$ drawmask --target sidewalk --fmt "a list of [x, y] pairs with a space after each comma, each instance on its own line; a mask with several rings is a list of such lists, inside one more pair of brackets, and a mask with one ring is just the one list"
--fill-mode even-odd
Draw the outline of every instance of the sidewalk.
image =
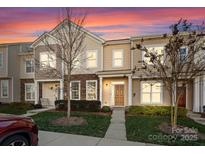
[[149, 144], [137, 142], [133, 142], [120, 140], [111, 139], [94, 137], [79, 135], [69, 134], [52, 132], [44, 131], [39, 131], [39, 146], [139, 146], [152, 145], [154, 144]]
[[205, 118], [201, 118], [201, 114], [190, 112], [188, 112], [187, 116], [191, 119], [200, 124], [205, 125]]
[[123, 108], [113, 108], [112, 119], [111, 118], [111, 123], [108, 129], [104, 138], [107, 139], [112, 139], [125, 141], [127, 140], [126, 136], [125, 119], [125, 109]]

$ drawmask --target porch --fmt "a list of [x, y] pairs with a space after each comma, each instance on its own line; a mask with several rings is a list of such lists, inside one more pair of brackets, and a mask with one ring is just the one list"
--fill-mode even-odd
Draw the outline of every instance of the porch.
[[132, 105], [132, 79], [130, 74], [120, 74], [116, 75], [99, 75], [100, 87], [100, 101], [102, 102], [102, 106], [110, 106], [121, 107], [128, 106]]
[[63, 80], [61, 79], [57, 79], [53, 80], [36, 80], [34, 81], [35, 85], [35, 104], [42, 104], [42, 106], [47, 107], [54, 107], [55, 105], [55, 100], [62, 99], [63, 99], [64, 95]]

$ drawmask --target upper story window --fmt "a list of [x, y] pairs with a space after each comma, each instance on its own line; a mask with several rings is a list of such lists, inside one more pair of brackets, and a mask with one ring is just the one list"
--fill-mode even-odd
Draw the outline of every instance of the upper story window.
[[33, 73], [34, 71], [34, 63], [32, 59], [29, 59], [25, 61], [25, 69], [26, 73]]
[[3, 67], [3, 54], [4, 53], [0, 52], [0, 67]]
[[112, 54], [113, 58], [112, 60], [113, 62], [113, 67], [123, 67], [123, 50], [121, 49], [116, 49], [114, 50], [113, 51], [113, 56]]
[[52, 68], [56, 68], [56, 55], [53, 53], [43, 52], [41, 53], [40, 54], [40, 68], [42, 69], [50, 67]]
[[180, 50], [180, 61], [184, 61], [185, 60], [188, 53], [188, 48], [186, 47], [181, 47]]
[[162, 84], [159, 82], [141, 82], [141, 103], [144, 104], [158, 104], [162, 103]]
[[86, 100], [97, 100], [97, 80], [87, 80], [86, 83]]
[[25, 100], [28, 101], [34, 101], [35, 99], [35, 87], [34, 83], [26, 83], [25, 86]]
[[[164, 51], [164, 47], [162, 46], [158, 46], [160, 47], [147, 47], [148, 52], [151, 53], [155, 53], [157, 55], [163, 55]], [[150, 62], [150, 57], [145, 55], [147, 54], [144, 52], [143, 53], [143, 57], [142, 58], [147, 64], [152, 65], [152, 62]], [[163, 57], [161, 57], [161, 62], [163, 62]]]
[[8, 98], [9, 94], [9, 81], [7, 80], [1, 80], [1, 97], [4, 98]]
[[87, 68], [96, 68], [97, 66], [97, 50], [88, 50], [87, 53]]
[[71, 88], [70, 93], [71, 100], [80, 100], [80, 81], [71, 81], [70, 84], [70, 90]]

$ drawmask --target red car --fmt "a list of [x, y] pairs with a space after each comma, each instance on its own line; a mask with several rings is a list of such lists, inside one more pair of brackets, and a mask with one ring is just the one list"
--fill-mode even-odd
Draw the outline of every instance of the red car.
[[11, 115], [0, 114], [0, 145], [7, 146], [5, 145], [16, 146], [21, 146], [38, 145], [38, 128], [37, 126], [32, 119], [32, 118], [27, 117], [23, 117]]

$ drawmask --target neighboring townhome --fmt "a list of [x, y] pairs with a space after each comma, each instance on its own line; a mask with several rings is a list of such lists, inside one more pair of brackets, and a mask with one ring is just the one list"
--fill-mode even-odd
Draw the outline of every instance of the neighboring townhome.
[[20, 83], [20, 77], [24, 77], [22, 76], [21, 75], [21, 71], [20, 71], [24, 65], [21, 65], [20, 67], [21, 60], [20, 55], [25, 52], [27, 52], [29, 51], [30, 43], [10, 43], [6, 44], [1, 44], [0, 47], [0, 102], [6, 103], [15, 102], [20, 102], [21, 100], [20, 90], [21, 92]]
[[[62, 60], [56, 57], [55, 53], [49, 52], [48, 46], [43, 39], [46, 36], [48, 36], [49, 44], [53, 46], [57, 46], [56, 42], [53, 39], [52, 35], [56, 35], [55, 34], [56, 29], [62, 28], [60, 23], [58, 26], [48, 33], [44, 34], [33, 43], [32, 46], [34, 53], [35, 61], [41, 65], [35, 65], [35, 91], [36, 95], [35, 99], [35, 103], [41, 103], [46, 106], [54, 106], [55, 100], [60, 99], [66, 99], [67, 91], [67, 86], [65, 81], [67, 77], [66, 71], [63, 76], [62, 70], [63, 64]], [[71, 100], [99, 100], [99, 79], [95, 72], [102, 71], [103, 55], [103, 46], [104, 40], [97, 36], [84, 29], [82, 29], [85, 33], [84, 48], [84, 52], [78, 56], [78, 61], [72, 73], [71, 82], [70, 96]], [[45, 65], [51, 67], [53, 67], [60, 72], [56, 75], [52, 75], [52, 73], [48, 73], [45, 69], [46, 69]]]
[[[156, 77], [150, 76], [152, 75], [149, 76], [142, 72], [142, 65], [141, 61], [144, 61], [151, 66], [153, 64], [150, 62], [150, 57], [146, 57], [145, 53], [143, 51], [139, 50], [132, 51], [132, 69], [135, 67], [140, 69], [134, 73], [132, 77], [133, 81], [133, 95], [132, 93], [133, 99], [132, 98], [133, 105], [166, 105], [166, 106], [171, 104], [169, 93], [167, 89], [163, 84], [163, 82]], [[136, 46], [137, 44], [141, 44], [146, 47], [149, 51], [150, 52], [156, 52], [159, 54], [164, 54], [164, 48], [168, 41], [168, 38], [163, 37], [163, 35], [152, 35], [150, 36], [146, 36], [132, 37], [131, 40], [132, 47]], [[180, 90], [184, 91], [183, 95], [180, 100], [179, 105], [181, 107], [185, 107], [190, 110], [192, 110], [193, 106], [193, 84], [191, 83], [186, 86], [186, 88], [182, 88], [182, 85], [179, 84], [178, 91]], [[180, 55], [186, 54], [186, 51], [184, 54], [184, 48], [180, 50]], [[143, 45], [141, 41], [141, 40], [143, 39]]]

